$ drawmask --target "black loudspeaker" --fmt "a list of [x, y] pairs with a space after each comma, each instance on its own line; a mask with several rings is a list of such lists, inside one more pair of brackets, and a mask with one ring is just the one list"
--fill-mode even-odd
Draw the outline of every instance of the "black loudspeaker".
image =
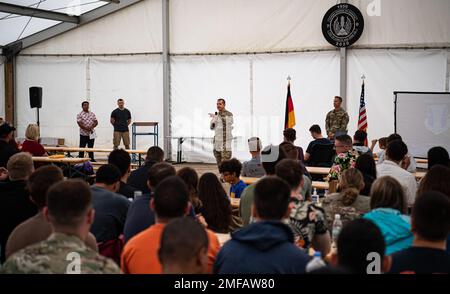
[[29, 90], [30, 100], [30, 104], [31, 108], [41, 108], [42, 106], [42, 88], [40, 87], [30, 87]]

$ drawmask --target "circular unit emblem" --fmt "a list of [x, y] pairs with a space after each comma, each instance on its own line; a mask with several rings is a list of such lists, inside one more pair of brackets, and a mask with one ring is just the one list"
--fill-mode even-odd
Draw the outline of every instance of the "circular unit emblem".
[[330, 44], [336, 47], [347, 47], [355, 43], [362, 35], [364, 28], [364, 19], [360, 10], [356, 7], [350, 4], [337, 4], [329, 9], [325, 15], [322, 22], [322, 31], [325, 38]]

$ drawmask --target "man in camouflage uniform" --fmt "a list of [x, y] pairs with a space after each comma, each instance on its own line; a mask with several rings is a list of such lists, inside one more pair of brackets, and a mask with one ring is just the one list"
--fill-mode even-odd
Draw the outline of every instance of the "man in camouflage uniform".
[[214, 114], [210, 114], [211, 118], [210, 129], [215, 131], [213, 142], [214, 149], [213, 150], [218, 166], [222, 161], [231, 159], [232, 154], [231, 150], [232, 134], [231, 132], [233, 128], [233, 114], [225, 109], [225, 100], [220, 97], [217, 101], [217, 107], [218, 111]]
[[341, 106], [342, 102], [342, 98], [338, 96], [335, 96], [334, 101], [334, 109], [329, 112], [326, 117], [326, 129], [328, 137], [331, 141], [334, 139], [336, 132], [347, 132], [347, 126], [349, 121], [349, 117], [347, 113]]
[[121, 273], [119, 267], [111, 260], [98, 254], [93, 250], [87, 247], [84, 243], [94, 219], [94, 213], [91, 202], [91, 193], [89, 187], [85, 182], [78, 180], [60, 182], [51, 187], [47, 195], [47, 206], [44, 210], [44, 214], [53, 227], [54, 233], [46, 240], [29, 246], [10, 256], [1, 269], [1, 273], [16, 274], [52, 273], [61, 274], [67, 273], [84, 274], [98, 274], [102, 273], [113, 274]]

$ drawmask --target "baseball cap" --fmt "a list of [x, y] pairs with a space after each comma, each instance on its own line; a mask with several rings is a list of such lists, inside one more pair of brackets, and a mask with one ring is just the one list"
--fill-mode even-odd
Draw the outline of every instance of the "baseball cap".
[[9, 134], [11, 132], [16, 130], [17, 129], [11, 126], [7, 123], [3, 123], [5, 124], [0, 125], [0, 136], [3, 136]]

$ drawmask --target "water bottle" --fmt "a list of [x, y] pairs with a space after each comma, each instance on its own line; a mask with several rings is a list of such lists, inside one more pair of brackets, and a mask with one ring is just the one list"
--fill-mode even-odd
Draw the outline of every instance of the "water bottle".
[[311, 196], [312, 202], [316, 204], [317, 204], [319, 200], [319, 196], [317, 192], [317, 188], [314, 188], [313, 194]]
[[342, 223], [340, 214], [335, 214], [332, 231], [332, 238], [334, 243], [336, 244], [337, 242], [338, 236], [342, 228]]
[[311, 261], [310, 260], [306, 266], [306, 272], [309, 273], [313, 271], [317, 270], [321, 268], [326, 267], [326, 263], [322, 260], [320, 251], [319, 253], [317, 250], [314, 254], [313, 258]]
[[137, 190], [139, 191], [134, 191], [134, 199], [136, 199], [140, 197], [141, 195], [142, 197], [142, 191]]

